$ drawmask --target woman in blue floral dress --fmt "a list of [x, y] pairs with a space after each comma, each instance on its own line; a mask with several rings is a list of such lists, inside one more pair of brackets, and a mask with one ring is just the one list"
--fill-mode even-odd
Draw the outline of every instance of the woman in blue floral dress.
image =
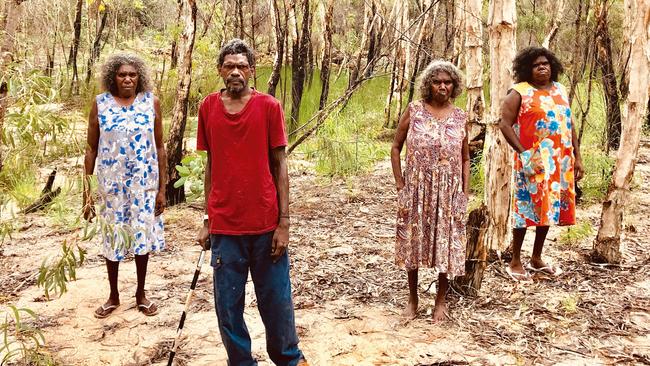
[[97, 96], [90, 111], [85, 159], [84, 200], [83, 217], [90, 222], [95, 216], [93, 197], [91, 193], [89, 179], [96, 167], [98, 206], [102, 228], [101, 234], [110, 287], [109, 299], [95, 311], [96, 318], [106, 318], [120, 305], [117, 283], [119, 263], [131, 252], [135, 257], [137, 276], [136, 302], [138, 310], [147, 315], [155, 315], [158, 310], [156, 305], [146, 297], [144, 287], [149, 253], [162, 250], [164, 245], [162, 213], [165, 207], [165, 186], [166, 156], [162, 139], [163, 132], [159, 101], [151, 92], [151, 82], [144, 62], [137, 56], [130, 54], [117, 54], [110, 57], [104, 65], [101, 78], [103, 88], [107, 91]]

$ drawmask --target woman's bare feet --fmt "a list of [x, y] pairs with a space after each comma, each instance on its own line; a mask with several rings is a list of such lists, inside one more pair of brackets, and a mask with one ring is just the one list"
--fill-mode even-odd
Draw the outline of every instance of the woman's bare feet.
[[446, 310], [447, 311], [446, 301], [443, 297], [443, 299], [439, 301], [437, 300], [435, 304], [432, 316], [432, 319], [434, 323], [438, 323], [447, 320]]
[[402, 313], [403, 316], [410, 318], [415, 318], [417, 315], [418, 301], [417, 297], [416, 299], [412, 299], [410, 298], [408, 303], [404, 309]]

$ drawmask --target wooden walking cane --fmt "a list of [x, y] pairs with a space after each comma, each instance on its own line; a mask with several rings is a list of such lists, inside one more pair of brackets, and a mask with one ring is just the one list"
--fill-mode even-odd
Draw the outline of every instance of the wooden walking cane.
[[172, 366], [173, 359], [174, 359], [180, 338], [182, 334], [184, 324], [194, 293], [203, 262], [206, 251], [209, 250], [210, 243], [208, 238], [207, 244], [203, 249], [200, 254], [195, 271], [193, 279], [191, 285], [190, 290], [187, 296], [184, 309], [181, 316], [176, 336], [172, 345], [167, 366]]

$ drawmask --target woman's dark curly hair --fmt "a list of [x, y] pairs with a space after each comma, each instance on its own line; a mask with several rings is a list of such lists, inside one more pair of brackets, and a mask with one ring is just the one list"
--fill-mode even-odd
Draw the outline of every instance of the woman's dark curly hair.
[[550, 63], [551, 67], [551, 81], [558, 81], [558, 77], [564, 70], [562, 64], [553, 52], [543, 47], [528, 47], [519, 51], [513, 61], [513, 70], [515, 82], [532, 82], [532, 70], [534, 61], [539, 57], [542, 56], [546, 57]]
[[130, 65], [134, 67], [138, 75], [138, 84], [136, 88], [136, 94], [137, 94], [143, 91], [152, 91], [152, 82], [150, 77], [148, 68], [143, 60], [139, 56], [129, 53], [117, 53], [110, 56], [103, 65], [100, 78], [102, 87], [113, 95], [117, 95], [118, 91], [115, 79], [119, 68], [124, 65]]

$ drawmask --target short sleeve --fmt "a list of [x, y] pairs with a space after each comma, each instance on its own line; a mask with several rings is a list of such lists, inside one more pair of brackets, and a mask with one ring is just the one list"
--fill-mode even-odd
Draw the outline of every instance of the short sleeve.
[[285, 125], [284, 114], [282, 107], [279, 101], [272, 99], [272, 102], [270, 104], [268, 120], [269, 142], [270, 148], [274, 148], [288, 145], [287, 144], [287, 137], [285, 129]]
[[206, 128], [206, 120], [208, 113], [207, 114], [208, 106], [208, 98], [204, 99], [199, 108], [198, 118], [197, 135], [197, 150], [209, 151], [209, 145], [205, 128]]

